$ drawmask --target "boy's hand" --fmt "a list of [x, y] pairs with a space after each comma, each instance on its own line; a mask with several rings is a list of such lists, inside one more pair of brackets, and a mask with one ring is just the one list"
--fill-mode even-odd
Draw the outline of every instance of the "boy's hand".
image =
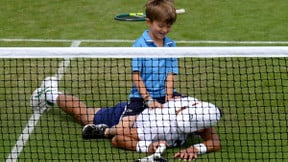
[[163, 108], [162, 104], [157, 101], [158, 100], [154, 100], [147, 105], [149, 108], [149, 109], [158, 108]]
[[165, 100], [167, 102], [173, 99], [173, 96], [171, 95], [166, 95]]

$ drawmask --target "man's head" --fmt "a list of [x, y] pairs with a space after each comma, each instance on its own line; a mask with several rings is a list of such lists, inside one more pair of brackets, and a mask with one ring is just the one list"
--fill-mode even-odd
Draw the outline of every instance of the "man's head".
[[192, 105], [190, 105], [180, 111], [177, 115], [177, 124], [180, 131], [187, 133], [191, 133], [196, 131], [210, 127], [216, 124], [219, 119], [220, 121], [221, 116], [221, 112], [220, 111], [216, 106], [212, 104], [207, 102], [203, 102], [199, 101]]

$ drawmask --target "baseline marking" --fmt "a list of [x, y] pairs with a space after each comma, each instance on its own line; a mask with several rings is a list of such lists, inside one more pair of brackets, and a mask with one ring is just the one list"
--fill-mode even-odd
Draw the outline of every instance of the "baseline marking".
[[[23, 148], [28, 140], [29, 140], [30, 135], [33, 131], [38, 122], [41, 117], [43, 113], [43, 111], [34, 111], [29, 120], [25, 128], [24, 128], [17, 141], [6, 160], [6, 162], [16, 162], [23, 149]], [[66, 68], [69, 64], [70, 63], [70, 59], [65, 59], [65, 60], [61, 62], [57, 72], [56, 75], [57, 75], [59, 80], [62, 78]], [[70, 48], [71, 47], [79, 47], [81, 43], [81, 41], [72, 41]], [[61, 65], [62, 64], [64, 65]]]

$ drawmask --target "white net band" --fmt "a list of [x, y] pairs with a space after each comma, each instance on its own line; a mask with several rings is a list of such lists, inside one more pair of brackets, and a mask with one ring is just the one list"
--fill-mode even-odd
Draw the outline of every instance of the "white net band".
[[175, 57], [179, 58], [184, 57], [210, 58], [217, 57], [288, 57], [288, 47], [286, 46], [255, 47], [247, 47], [186, 47], [176, 47], [172, 49], [170, 48], [145, 48], [119, 47], [34, 47], [30, 48], [25, 47], [7, 48], [9, 47], [0, 48], [0, 58], [80, 58], [78, 57], [87, 58], [126, 58], [147, 57], [154, 58]]

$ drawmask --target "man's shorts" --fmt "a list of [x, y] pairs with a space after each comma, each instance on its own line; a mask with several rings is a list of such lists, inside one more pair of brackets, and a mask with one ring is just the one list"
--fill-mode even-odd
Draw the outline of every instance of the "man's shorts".
[[113, 126], [118, 124], [122, 116], [126, 109], [126, 107], [128, 103], [126, 102], [122, 102], [120, 103], [119, 103], [113, 107], [109, 108], [102, 108], [95, 114], [93, 123], [96, 124], [106, 124], [109, 128]]
[[[130, 102], [128, 103], [127, 108], [124, 114], [122, 115], [125, 116], [129, 116], [138, 115], [146, 108], [148, 107], [145, 104], [144, 100], [141, 98], [130, 98]], [[155, 98], [159, 103], [164, 104], [165, 102], [165, 97], [158, 97], [160, 98]], [[174, 92], [173, 95], [173, 97], [179, 96], [183, 96], [180, 93], [176, 92]]]

